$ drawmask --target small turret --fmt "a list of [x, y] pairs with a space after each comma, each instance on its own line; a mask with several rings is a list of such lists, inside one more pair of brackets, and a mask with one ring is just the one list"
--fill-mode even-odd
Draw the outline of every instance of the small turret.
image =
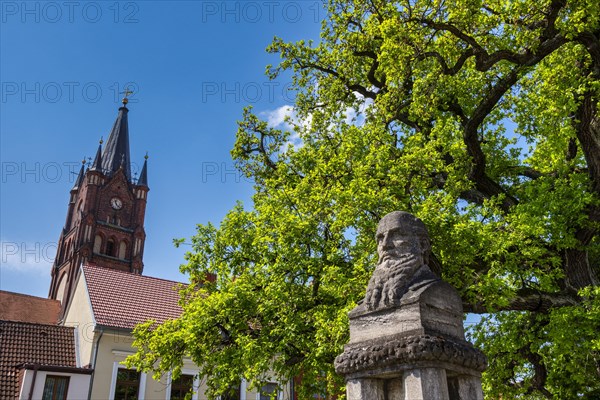
[[90, 169], [93, 171], [97, 171], [101, 172], [102, 170], [102, 145], [103, 141], [104, 140], [100, 139], [99, 145], [92, 165]]
[[86, 164], [85, 157], [82, 161], [82, 165], [80, 169], [79, 173], [74, 185], [71, 190], [78, 190], [81, 186], [83, 182], [85, 171], [85, 162]]
[[144, 158], [144, 163], [138, 180], [137, 183], [138, 186], [144, 186], [148, 187], [147, 172], [147, 163], [148, 155], [147, 152]]

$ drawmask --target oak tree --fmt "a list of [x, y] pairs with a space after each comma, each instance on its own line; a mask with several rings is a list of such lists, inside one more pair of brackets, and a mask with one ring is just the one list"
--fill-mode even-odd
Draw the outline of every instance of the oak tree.
[[[596, 0], [346, 0], [329, 0], [320, 41], [289, 43], [276, 37], [267, 51], [281, 55], [280, 64], [266, 69], [270, 79], [291, 72], [297, 97], [285, 127], [274, 127], [249, 108], [244, 111], [232, 154], [240, 169], [256, 183], [252, 207], [236, 206], [219, 225], [199, 225], [183, 270], [190, 275], [190, 286], [182, 292], [183, 316], [156, 328], [149, 323], [135, 330], [140, 352], [130, 360], [137, 366], [160, 373], [180, 365], [181, 356], [190, 356], [200, 367], [213, 395], [221, 392], [242, 377], [257, 386], [271, 374], [285, 380], [298, 376], [300, 399], [315, 393], [343, 394], [343, 382], [333, 369], [333, 360], [348, 339], [347, 313], [362, 298], [375, 261], [374, 231], [379, 218], [393, 210], [406, 210], [420, 217], [428, 227], [433, 246], [432, 269], [460, 291], [466, 312], [483, 315], [469, 335], [489, 357], [489, 369], [484, 375], [484, 390], [492, 398], [597, 398], [600, 394], [600, 109], [600, 3]], [[202, 284], [207, 273], [217, 273], [217, 282]]]

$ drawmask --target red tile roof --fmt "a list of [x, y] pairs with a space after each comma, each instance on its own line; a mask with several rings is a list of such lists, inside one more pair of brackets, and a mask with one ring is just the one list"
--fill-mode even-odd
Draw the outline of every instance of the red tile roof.
[[149, 277], [91, 265], [83, 265], [82, 270], [89, 295], [95, 320], [98, 325], [116, 328], [131, 329], [137, 324], [151, 319], [161, 323], [169, 319], [174, 319], [180, 316], [182, 309], [178, 304], [179, 296], [177, 288], [182, 283], [157, 278]]
[[57, 324], [61, 305], [59, 301], [22, 294], [4, 291], [0, 291], [0, 320], [18, 321], [45, 324]]
[[23, 364], [38, 364], [50, 366], [76, 367], [75, 345], [74, 328], [62, 326], [0, 320], [0, 399], [15, 399], [18, 392], [19, 367]]

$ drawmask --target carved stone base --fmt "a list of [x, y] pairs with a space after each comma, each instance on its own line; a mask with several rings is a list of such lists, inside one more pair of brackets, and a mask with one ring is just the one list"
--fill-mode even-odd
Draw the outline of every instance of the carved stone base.
[[425, 335], [415, 336], [407, 336], [399, 335], [355, 343], [347, 344], [343, 353], [335, 359], [336, 371], [349, 377], [355, 377], [378, 376], [382, 377], [401, 374], [405, 370], [417, 366], [426, 367], [430, 365], [442, 366], [466, 375], [478, 375], [485, 369], [487, 362], [486, 357], [468, 342], [436, 336]]

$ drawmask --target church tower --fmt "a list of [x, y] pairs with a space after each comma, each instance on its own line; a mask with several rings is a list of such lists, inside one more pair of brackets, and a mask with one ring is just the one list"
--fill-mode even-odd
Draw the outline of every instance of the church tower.
[[92, 164], [87, 167], [83, 164], [71, 192], [65, 225], [59, 238], [56, 257], [52, 268], [49, 298], [60, 300], [62, 304], [62, 314], [71, 301], [80, 267], [83, 263], [140, 274], [143, 270], [143, 256], [145, 236], [144, 221], [148, 191], [147, 172], [147, 155], [137, 181], [132, 179], [130, 162], [127, 97], [125, 97], [104, 149], [101, 141]]

